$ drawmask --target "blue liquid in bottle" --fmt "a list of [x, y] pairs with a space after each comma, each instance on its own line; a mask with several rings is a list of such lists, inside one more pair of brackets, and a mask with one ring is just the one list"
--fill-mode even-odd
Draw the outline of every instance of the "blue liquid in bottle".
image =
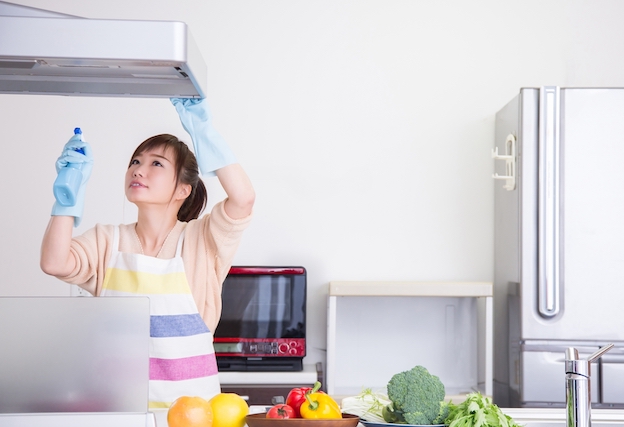
[[[53, 193], [58, 203], [63, 206], [74, 206], [76, 202], [76, 197], [82, 181], [82, 171], [81, 173], [82, 164], [68, 163], [67, 166], [60, 170], [53, 186]], [[82, 132], [80, 128], [74, 128], [74, 135], [69, 141], [82, 141]], [[84, 155], [84, 150], [81, 148], [77, 148], [74, 150]]]

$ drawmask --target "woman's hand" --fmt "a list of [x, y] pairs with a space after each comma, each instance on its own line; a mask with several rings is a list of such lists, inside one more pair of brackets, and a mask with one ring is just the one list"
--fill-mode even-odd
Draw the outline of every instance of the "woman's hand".
[[59, 175], [72, 172], [81, 179], [76, 194], [72, 194], [67, 187], [67, 182], [61, 178], [60, 187], [54, 186], [54, 194], [56, 201], [52, 210], [52, 216], [69, 216], [74, 217], [74, 226], [79, 226], [84, 209], [86, 186], [89, 179], [93, 165], [93, 154], [90, 145], [82, 139], [82, 134], [78, 127], [74, 135], [64, 147], [61, 155], [56, 162], [56, 170]]
[[236, 163], [236, 158], [223, 138], [214, 127], [212, 123], [212, 118], [208, 104], [205, 99], [180, 98], [172, 98], [171, 101], [175, 107], [184, 128], [191, 137], [200, 172], [204, 175], [209, 176], [214, 176], [216, 170], [231, 164]]

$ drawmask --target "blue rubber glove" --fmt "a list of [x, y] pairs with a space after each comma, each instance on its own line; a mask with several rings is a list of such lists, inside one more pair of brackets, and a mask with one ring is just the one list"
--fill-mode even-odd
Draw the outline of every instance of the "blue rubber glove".
[[73, 137], [64, 147], [61, 155], [56, 162], [56, 169], [58, 173], [70, 163], [80, 165], [80, 170], [82, 174], [82, 179], [76, 196], [76, 200], [73, 206], [64, 206], [57, 200], [52, 209], [52, 216], [74, 216], [74, 228], [80, 224], [84, 208], [84, 203], [86, 188], [86, 184], [90, 177], [93, 164], [93, 156], [91, 148], [89, 144], [79, 138]]
[[229, 164], [238, 163], [234, 155], [223, 138], [212, 125], [212, 119], [207, 101], [204, 99], [182, 98], [171, 98], [171, 102], [175, 107], [177, 111], [184, 129], [188, 132], [191, 137], [200, 172], [204, 175], [209, 176], [216, 176], [215, 171]]

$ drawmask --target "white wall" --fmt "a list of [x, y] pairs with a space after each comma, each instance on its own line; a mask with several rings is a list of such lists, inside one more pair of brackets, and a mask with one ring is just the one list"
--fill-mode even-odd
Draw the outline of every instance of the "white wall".
[[[516, 0], [511, 1], [357, 0], [223, 0], [193, 1], [147, 0], [92, 2], [77, 0], [12, 0], [22, 4], [92, 18], [186, 20], [209, 66], [208, 96], [217, 125], [252, 178], [258, 194], [254, 221], [244, 238], [235, 263], [254, 265], [304, 265], [309, 273], [309, 363], [324, 359], [326, 290], [329, 280], [493, 280], [493, 162], [490, 157], [495, 113], [524, 86], [617, 86], [623, 83], [624, 29], [619, 22], [624, 13], [624, 1]], [[0, 95], [0, 115], [4, 152], [0, 185], [3, 229], [0, 244], [0, 295], [69, 295], [69, 287], [41, 273], [38, 266], [39, 247], [53, 201], [54, 161], [75, 126], [80, 126], [95, 152], [95, 166], [88, 190], [86, 212], [78, 234], [97, 223], [134, 222], [134, 207], [123, 200], [122, 179], [131, 152], [144, 138], [163, 131], [185, 136], [169, 100]], [[213, 203], [224, 195], [214, 178], [208, 182]]]

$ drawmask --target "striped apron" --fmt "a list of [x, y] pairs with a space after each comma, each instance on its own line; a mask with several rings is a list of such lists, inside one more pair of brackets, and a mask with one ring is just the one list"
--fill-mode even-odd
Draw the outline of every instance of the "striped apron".
[[106, 271], [100, 296], [148, 296], [150, 300], [150, 329], [149, 408], [168, 408], [173, 401], [181, 396], [200, 396], [207, 400], [221, 392], [213, 343], [213, 336], [199, 314], [188, 284], [181, 255], [184, 233], [180, 235], [174, 259], [164, 259], [119, 251], [119, 230], [115, 226], [112, 256]]

